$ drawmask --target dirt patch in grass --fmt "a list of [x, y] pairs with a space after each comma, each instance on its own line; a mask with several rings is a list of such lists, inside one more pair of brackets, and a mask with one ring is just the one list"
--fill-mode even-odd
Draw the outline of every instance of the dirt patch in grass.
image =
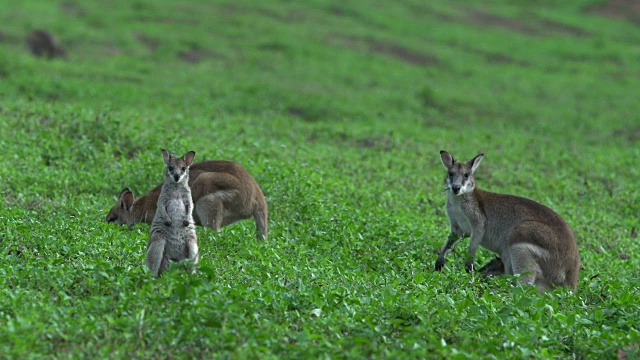
[[435, 56], [419, 52], [399, 44], [390, 41], [384, 40], [357, 37], [348, 35], [334, 34], [328, 41], [329, 43], [348, 48], [365, 52], [381, 54], [401, 61], [412, 65], [423, 66], [432, 66], [437, 65], [441, 62]]
[[386, 136], [370, 138], [359, 139], [353, 142], [353, 146], [360, 148], [372, 148], [379, 149], [384, 152], [389, 152], [395, 148], [394, 144], [391, 138]]
[[321, 120], [327, 116], [327, 111], [320, 109], [320, 110], [305, 108], [298, 106], [289, 106], [286, 110], [287, 114], [291, 116], [295, 117], [308, 122], [315, 122]]
[[542, 19], [534, 17], [526, 20], [514, 18], [509, 18], [476, 10], [468, 12], [465, 20], [476, 25], [497, 27], [531, 36], [567, 35], [579, 37], [591, 35], [590, 33], [580, 28], [547, 19]]
[[284, 13], [280, 13], [276, 11], [269, 9], [263, 9], [256, 10], [259, 14], [278, 20], [278, 21], [291, 24], [296, 23], [300, 23], [305, 21], [309, 18], [309, 14], [301, 10], [297, 10], [291, 9]]
[[389, 56], [397, 59], [409, 64], [423, 66], [438, 65], [439, 63], [438, 59], [434, 56], [414, 51], [401, 45], [386, 41], [374, 40], [370, 40], [368, 43], [369, 47], [369, 51]]
[[472, 23], [477, 25], [498, 27], [532, 36], [540, 35], [539, 31], [534, 27], [521, 20], [508, 18], [479, 11], [471, 11], [467, 16], [467, 20]]
[[190, 50], [180, 51], [177, 56], [184, 61], [189, 63], [196, 64], [202, 61], [207, 59], [216, 57], [216, 54], [212, 51], [204, 49], [192, 49]]
[[151, 37], [146, 35], [142, 33], [136, 33], [135, 36], [137, 40], [147, 47], [150, 51], [154, 52], [160, 45], [161, 41], [157, 38]]
[[597, 5], [588, 6], [586, 9], [587, 12], [591, 13], [616, 19], [625, 20], [640, 24], [640, 3], [636, 0], [610, 0], [605, 3]]
[[635, 142], [640, 140], [640, 127], [631, 127], [633, 128], [618, 129], [613, 132], [613, 137], [618, 138], [622, 138], [630, 142]]
[[87, 13], [84, 9], [81, 8], [79, 4], [73, 1], [66, 1], [62, 3], [61, 3], [60, 7], [63, 12], [77, 17], [86, 17]]

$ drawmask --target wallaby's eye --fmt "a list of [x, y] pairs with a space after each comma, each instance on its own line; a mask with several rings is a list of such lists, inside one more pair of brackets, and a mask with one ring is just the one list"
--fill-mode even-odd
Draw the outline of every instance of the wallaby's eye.
[[186, 167], [182, 167], [182, 168], [183, 173], [186, 169]]
[[172, 172], [174, 171], [174, 167], [173, 166], [169, 166], [168, 169], [171, 173]]
[[469, 177], [469, 173], [465, 173], [464, 176], [465, 180], [466, 179]]
[[449, 172], [448, 175], [449, 177], [453, 177], [454, 176], [453, 172]]

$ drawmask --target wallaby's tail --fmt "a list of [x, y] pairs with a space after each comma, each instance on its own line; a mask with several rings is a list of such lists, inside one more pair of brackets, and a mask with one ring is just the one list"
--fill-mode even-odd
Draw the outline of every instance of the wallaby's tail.
[[576, 265], [570, 268], [567, 272], [566, 277], [567, 285], [570, 285], [572, 289], [574, 294], [577, 292], [577, 287], [579, 279], [579, 277], [580, 261], [578, 260]]
[[166, 269], [168, 266], [168, 261], [164, 256], [166, 240], [160, 235], [156, 233], [152, 233], [149, 243], [147, 253], [147, 257], [146, 262], [149, 269], [154, 275], [159, 277]]
[[268, 213], [268, 206], [265, 198], [263, 193], [260, 189], [256, 196], [255, 203], [253, 211], [253, 215], [255, 219], [256, 223], [256, 228], [258, 233], [257, 236], [259, 240], [265, 240], [268, 235], [268, 222], [269, 218]]

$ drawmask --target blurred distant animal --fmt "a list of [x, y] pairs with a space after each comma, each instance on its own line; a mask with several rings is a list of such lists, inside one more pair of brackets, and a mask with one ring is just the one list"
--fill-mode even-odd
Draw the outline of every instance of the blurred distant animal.
[[34, 30], [27, 36], [27, 44], [32, 54], [38, 57], [45, 57], [50, 59], [56, 57], [65, 57], [66, 53], [55, 36], [46, 30]]

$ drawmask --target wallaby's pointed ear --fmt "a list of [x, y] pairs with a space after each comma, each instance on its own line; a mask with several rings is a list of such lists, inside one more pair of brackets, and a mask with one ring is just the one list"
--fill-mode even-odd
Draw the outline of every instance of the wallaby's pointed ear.
[[164, 162], [168, 165], [171, 158], [171, 156], [169, 152], [165, 149], [162, 149], [162, 153]]
[[470, 159], [469, 163], [471, 166], [471, 171], [472, 173], [475, 172], [481, 161], [484, 155], [483, 153], [482, 153], [478, 155], [471, 160]]
[[124, 210], [129, 211], [133, 205], [134, 201], [134, 196], [132, 192], [127, 188], [126, 188], [120, 193], [119, 198], [121, 205]]
[[450, 169], [453, 165], [455, 161], [455, 160], [451, 154], [443, 150], [441, 152], [440, 150], [441, 160], [444, 166], [448, 169]]
[[187, 166], [190, 166], [192, 163], [194, 159], [196, 153], [193, 151], [189, 151], [183, 156], [183, 160], [184, 160]]

